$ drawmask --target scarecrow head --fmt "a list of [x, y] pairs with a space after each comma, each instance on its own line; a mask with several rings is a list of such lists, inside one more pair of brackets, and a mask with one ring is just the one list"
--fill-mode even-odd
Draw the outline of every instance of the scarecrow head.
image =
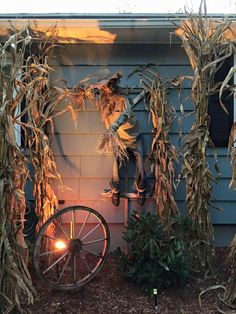
[[90, 88], [94, 89], [96, 92], [101, 93], [109, 94], [118, 93], [119, 91], [119, 85], [120, 79], [122, 76], [120, 72], [115, 72], [117, 73], [113, 74], [107, 69], [106, 69], [99, 71], [97, 74], [97, 82], [94, 83], [90, 85]]

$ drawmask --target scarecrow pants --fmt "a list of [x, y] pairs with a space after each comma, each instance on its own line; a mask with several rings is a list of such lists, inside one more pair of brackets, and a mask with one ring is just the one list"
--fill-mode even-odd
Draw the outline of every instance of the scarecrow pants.
[[[136, 177], [135, 181], [137, 190], [140, 191], [146, 190], [146, 176], [144, 168], [143, 157], [143, 143], [142, 139], [139, 135], [137, 138], [136, 147], [135, 149], [129, 148], [127, 148], [128, 152], [133, 153], [135, 157], [136, 167]], [[120, 191], [120, 175], [119, 177], [120, 162], [118, 159], [114, 159], [113, 164], [113, 171], [112, 178], [110, 182], [111, 190], [115, 193], [119, 193]]]

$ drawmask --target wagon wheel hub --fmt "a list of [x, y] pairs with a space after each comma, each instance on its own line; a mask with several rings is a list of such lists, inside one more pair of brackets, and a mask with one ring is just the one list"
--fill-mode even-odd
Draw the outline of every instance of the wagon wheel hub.
[[80, 249], [81, 251], [83, 245], [80, 239], [75, 239], [71, 240], [68, 247], [68, 251], [73, 254], [80, 252]]

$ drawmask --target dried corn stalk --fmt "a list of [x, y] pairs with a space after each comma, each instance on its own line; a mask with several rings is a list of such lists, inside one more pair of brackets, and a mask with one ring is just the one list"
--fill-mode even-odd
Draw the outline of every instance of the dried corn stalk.
[[186, 137], [182, 150], [183, 161], [182, 174], [186, 181], [186, 200], [188, 208], [188, 214], [192, 219], [196, 229], [197, 234], [197, 238], [192, 244], [194, 260], [199, 262], [203, 269], [208, 270], [212, 268], [213, 246], [213, 228], [210, 217], [209, 210], [212, 194], [212, 183], [215, 179], [209, 169], [207, 158], [207, 148], [214, 148], [209, 133], [209, 126], [210, 118], [208, 114], [208, 105], [209, 95], [219, 91], [219, 84], [214, 86], [214, 77], [216, 72], [222, 64], [225, 59], [232, 54], [232, 46], [225, 40], [224, 33], [229, 26], [228, 22], [222, 21], [215, 23], [210, 19], [207, 18], [206, 7], [203, 15], [202, 4], [205, 8], [205, 1], [202, 1], [198, 15], [193, 15], [188, 13], [188, 18], [181, 25], [177, 32], [182, 40], [183, 46], [188, 56], [194, 72], [192, 87], [192, 100], [195, 106], [196, 114], [196, 122], [193, 124], [189, 133]]
[[[230, 252], [228, 258], [229, 263], [231, 271], [231, 273], [227, 284], [225, 288], [224, 298], [223, 298], [225, 302], [232, 306], [232, 305], [236, 306], [236, 233], [230, 247]], [[228, 148], [231, 152], [232, 174], [231, 183], [230, 181], [229, 188], [231, 188], [236, 189], [236, 154], [235, 141], [236, 123], [234, 123], [232, 127], [229, 139]], [[228, 83], [232, 76], [235, 74], [236, 70], [236, 66], [234, 66], [230, 71], [228, 75], [224, 81], [222, 85], [220, 95], [222, 95], [222, 91], [225, 86], [228, 87]], [[235, 88], [236, 87], [233, 87], [233, 92]]]
[[[228, 151], [231, 152], [232, 175], [231, 182], [230, 180], [229, 188], [231, 188], [236, 189], [236, 151], [235, 144], [236, 126], [236, 122], [234, 122], [231, 129], [228, 144]], [[236, 72], [236, 66], [233, 66], [230, 70], [227, 76], [223, 82], [220, 88], [220, 91], [219, 95], [222, 105], [224, 105], [221, 98], [225, 89], [227, 89], [231, 91], [233, 94], [235, 91], [235, 85], [231, 86], [230, 81], [234, 76]], [[233, 47], [234, 49], [234, 54], [235, 52], [235, 47]]]
[[231, 274], [228, 282], [226, 286], [225, 294], [224, 295], [224, 299], [229, 305], [233, 305], [236, 306], [236, 233], [231, 244], [230, 251], [228, 258], [230, 264]]
[[[56, 169], [56, 165], [53, 154], [46, 131], [47, 122], [53, 124], [52, 118], [55, 114], [54, 110], [59, 101], [58, 93], [52, 89], [49, 80], [49, 76], [51, 69], [48, 65], [47, 60], [47, 56], [45, 56], [42, 49], [39, 50], [38, 56], [29, 57], [27, 61], [27, 73], [28, 79], [31, 83], [31, 88], [26, 92], [25, 101], [27, 112], [27, 127], [25, 136], [26, 140], [27, 154], [33, 166], [34, 189], [35, 203], [35, 209], [39, 219], [37, 228], [40, 228], [45, 221], [53, 214], [57, 204], [56, 197], [51, 186], [52, 180], [54, 177], [60, 179], [60, 176]], [[39, 77], [37, 81], [33, 80], [35, 76]]]
[[[27, 59], [27, 63], [26, 67], [27, 71], [26, 75], [31, 83], [31, 88], [26, 92], [25, 101], [27, 113], [27, 127], [25, 136], [28, 155], [33, 166], [34, 174], [34, 188], [33, 192], [35, 197], [35, 209], [39, 219], [37, 226], [38, 231], [44, 222], [52, 215], [57, 207], [57, 199], [52, 187], [52, 182], [55, 178], [62, 183], [60, 174], [58, 173], [52, 149], [51, 149], [47, 132], [47, 127], [51, 127], [52, 133], [54, 129], [54, 118], [66, 112], [70, 112], [75, 125], [77, 121], [77, 115], [76, 111], [80, 110], [84, 105], [83, 90], [69, 90], [65, 88], [56, 87], [57, 81], [50, 81], [50, 75], [53, 69], [48, 65], [49, 54], [53, 48], [53, 44], [46, 41], [42, 44], [40, 41], [36, 46], [31, 48], [31, 56]], [[51, 230], [47, 231], [52, 235], [54, 231], [53, 225], [51, 223]], [[45, 240], [45, 246], [50, 246], [50, 241]], [[37, 81], [33, 80], [36, 75]], [[62, 101], [64, 106], [61, 109]]]
[[155, 195], [157, 207], [157, 212], [164, 221], [168, 222], [173, 214], [178, 214], [178, 208], [174, 196], [173, 186], [174, 184], [174, 178], [176, 155], [175, 147], [172, 144], [170, 139], [169, 132], [173, 118], [173, 111], [169, 105], [167, 99], [167, 93], [166, 91], [170, 82], [162, 82], [159, 72], [155, 68], [145, 67], [140, 74], [142, 79], [141, 81], [144, 89], [149, 97], [151, 116], [152, 114], [152, 121], [154, 129], [151, 150], [151, 158], [153, 169], [155, 176]]
[[[53, 118], [68, 110], [75, 116], [71, 101], [71, 97], [75, 98], [74, 94], [66, 89], [54, 88], [49, 82], [49, 76], [51, 69], [48, 65], [48, 54], [51, 48], [47, 42], [30, 45], [32, 38], [28, 29], [11, 36], [0, 48], [0, 162], [1, 166], [0, 187], [0, 297], [1, 312], [7, 313], [15, 308], [21, 312], [21, 302], [19, 298], [23, 295], [30, 304], [33, 300], [33, 289], [30, 275], [27, 269], [27, 249], [22, 231], [24, 226], [25, 201], [24, 188], [29, 175], [27, 164], [32, 163], [34, 170], [34, 191], [36, 202], [36, 211], [40, 219], [38, 227], [53, 213], [56, 203], [56, 199], [51, 186], [51, 179], [60, 177], [56, 170], [56, 165], [46, 132], [46, 125], [49, 121], [53, 127]], [[16, 143], [15, 128], [17, 124], [21, 126], [23, 141], [27, 152], [25, 156]], [[65, 109], [55, 112], [56, 105], [66, 96], [70, 102]], [[8, 58], [12, 62], [7, 66]], [[24, 108], [20, 107], [24, 102]]]
[[[226, 286], [226, 290], [224, 295], [224, 299], [227, 303], [236, 305], [236, 233], [231, 244], [231, 247], [229, 256], [228, 260], [230, 265], [231, 270], [231, 274], [228, 282]], [[231, 130], [229, 141], [229, 150], [231, 150], [232, 175], [232, 177], [231, 181], [229, 185], [230, 188], [236, 189], [236, 149], [234, 144], [235, 142], [235, 136], [236, 124], [235, 122]], [[236, 66], [234, 69], [236, 70]]]
[[[30, 275], [27, 269], [27, 248], [24, 239], [23, 231], [24, 224], [25, 202], [24, 188], [28, 177], [28, 172], [26, 164], [26, 159], [16, 142], [15, 129], [15, 124], [20, 122], [16, 117], [19, 106], [28, 87], [27, 82], [22, 82], [19, 78], [24, 68], [24, 54], [27, 46], [31, 39], [27, 30], [12, 35], [5, 43], [0, 44], [0, 166], [0, 259], [0, 310], [4, 313], [8, 313], [15, 308], [21, 311], [20, 296], [24, 295], [25, 299], [28, 303], [32, 303], [33, 299], [33, 289]], [[7, 65], [7, 59], [11, 59], [11, 63]]]

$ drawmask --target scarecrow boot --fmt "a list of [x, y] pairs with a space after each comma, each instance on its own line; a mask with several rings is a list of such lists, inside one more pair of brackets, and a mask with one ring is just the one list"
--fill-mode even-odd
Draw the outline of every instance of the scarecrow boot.
[[115, 182], [111, 180], [110, 183], [112, 194], [112, 201], [113, 205], [117, 207], [118, 205], [119, 207], [120, 199], [120, 186], [119, 182]]

